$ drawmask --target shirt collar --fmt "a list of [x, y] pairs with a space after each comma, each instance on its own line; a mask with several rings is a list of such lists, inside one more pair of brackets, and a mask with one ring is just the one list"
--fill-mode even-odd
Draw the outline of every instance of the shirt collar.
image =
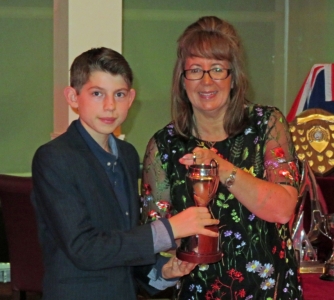
[[110, 134], [108, 138], [108, 143], [112, 153], [111, 154], [105, 151], [92, 137], [83, 126], [80, 120], [81, 119], [79, 119], [75, 121], [75, 123], [76, 127], [83, 138], [95, 155], [99, 154], [102, 155], [106, 154], [114, 156], [117, 160], [118, 156], [118, 150], [116, 140], [112, 133]]

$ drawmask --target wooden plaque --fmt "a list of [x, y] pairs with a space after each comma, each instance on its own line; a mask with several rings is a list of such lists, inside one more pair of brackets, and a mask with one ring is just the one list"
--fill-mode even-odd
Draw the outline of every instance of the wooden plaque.
[[333, 172], [334, 168], [334, 115], [331, 113], [322, 109], [307, 109], [297, 116], [289, 125], [289, 127], [298, 157], [302, 161], [306, 159], [311, 167], [312, 171], [318, 176], [325, 176]]

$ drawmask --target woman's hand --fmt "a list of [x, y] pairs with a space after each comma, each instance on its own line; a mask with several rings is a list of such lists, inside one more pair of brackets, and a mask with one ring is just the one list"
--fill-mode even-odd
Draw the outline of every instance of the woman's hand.
[[190, 273], [197, 265], [196, 263], [192, 263], [179, 260], [179, 259], [174, 256], [162, 267], [162, 277], [165, 279], [169, 279], [177, 277], [181, 277]]
[[186, 154], [181, 158], [179, 160], [180, 163], [187, 166], [195, 164], [205, 164], [210, 165], [212, 159], [214, 159], [219, 163], [221, 163], [222, 159], [215, 152], [211, 150], [198, 147], [197, 147], [192, 151], [194, 152]]
[[193, 206], [195, 207], [190, 207], [183, 211], [175, 215], [168, 219], [171, 225], [175, 239], [194, 235], [199, 234], [206, 235], [212, 237], [217, 237], [218, 233], [210, 230], [210, 229], [205, 228], [205, 226], [216, 225], [220, 222], [218, 221], [220, 220], [212, 219], [211, 214], [210, 215], [208, 208], [204, 207], [197, 207]]
[[[297, 202], [298, 192], [295, 187], [288, 185], [283, 185], [261, 179], [253, 176], [250, 172], [246, 172], [238, 168], [235, 175], [233, 185], [229, 187], [229, 191], [234, 195], [237, 200], [241, 203], [251, 212], [258, 217], [266, 221], [284, 224], [288, 222], [292, 216]], [[188, 153], [178, 160], [180, 163], [186, 166], [193, 165], [196, 158], [196, 164], [205, 164], [209, 165], [212, 159], [216, 160], [219, 166], [219, 177], [222, 184], [226, 184], [226, 180], [231, 175], [234, 168], [233, 164], [224, 159], [211, 150], [196, 147], [192, 153]]]

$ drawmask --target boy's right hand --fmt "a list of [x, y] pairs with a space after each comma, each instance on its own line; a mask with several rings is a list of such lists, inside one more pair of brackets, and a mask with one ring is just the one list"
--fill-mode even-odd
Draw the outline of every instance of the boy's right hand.
[[219, 224], [219, 220], [212, 219], [211, 215], [206, 207], [197, 207], [193, 206], [195, 207], [190, 207], [183, 211], [175, 215], [168, 219], [171, 225], [175, 239], [194, 235], [201, 234], [212, 237], [216, 237], [220, 234], [204, 227], [206, 226]]
[[179, 260], [179, 259], [174, 256], [162, 267], [162, 270], [161, 272], [164, 279], [171, 279], [177, 277], [181, 277], [190, 273], [197, 265], [197, 263], [193, 263]]

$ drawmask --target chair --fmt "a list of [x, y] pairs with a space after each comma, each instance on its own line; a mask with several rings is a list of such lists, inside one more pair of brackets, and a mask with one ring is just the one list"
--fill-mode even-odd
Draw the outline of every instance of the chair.
[[32, 188], [32, 181], [31, 177], [20, 177], [0, 174], [0, 200], [8, 243], [11, 278], [11, 285], [14, 297], [21, 299], [26, 299], [26, 292], [42, 293], [43, 264], [42, 259], [42, 253], [38, 238], [37, 224], [33, 207], [30, 200], [30, 195]]

